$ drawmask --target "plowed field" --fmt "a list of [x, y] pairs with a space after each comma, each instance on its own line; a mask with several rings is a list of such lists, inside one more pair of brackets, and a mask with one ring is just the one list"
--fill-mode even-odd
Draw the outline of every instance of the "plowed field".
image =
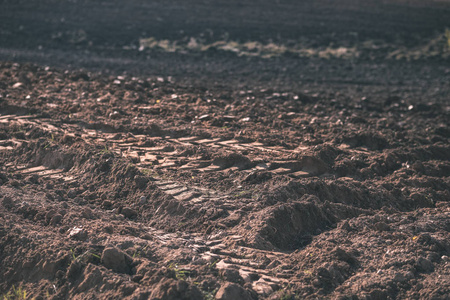
[[448, 299], [450, 292], [450, 37], [445, 28], [450, 26], [448, 1], [348, 1], [228, 1], [44, 1], [0, 1], [0, 27], [0, 299]]

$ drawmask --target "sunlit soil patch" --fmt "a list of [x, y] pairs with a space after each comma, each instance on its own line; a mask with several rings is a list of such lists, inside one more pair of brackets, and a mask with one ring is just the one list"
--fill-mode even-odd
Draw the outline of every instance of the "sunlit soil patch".
[[[139, 40], [139, 50], [152, 49], [168, 52], [175, 52], [179, 53], [190, 52], [224, 51], [234, 53], [239, 56], [270, 58], [283, 56], [316, 57], [327, 59], [334, 58], [351, 59], [358, 58], [362, 56], [374, 59], [378, 58], [416, 60], [430, 58], [442, 58], [446, 59], [450, 57], [450, 31], [446, 29], [446, 32], [431, 38], [420, 45], [412, 47], [401, 45], [401, 43], [393, 44], [382, 41], [368, 40], [350, 45], [337, 45], [331, 42], [329, 46], [312, 47], [305, 42], [292, 42], [288, 45], [271, 42], [264, 43], [257, 41], [250, 41], [242, 42], [230, 40], [221, 40], [210, 43], [208, 43], [199, 38], [192, 37], [188, 39], [178, 40], [173, 41], [165, 39], [159, 40], [153, 37], [143, 38]], [[128, 49], [132, 47], [125, 47]]]

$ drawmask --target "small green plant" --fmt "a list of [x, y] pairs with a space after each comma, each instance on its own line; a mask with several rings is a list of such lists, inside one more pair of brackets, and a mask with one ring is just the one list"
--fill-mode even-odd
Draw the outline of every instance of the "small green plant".
[[185, 280], [189, 277], [191, 273], [189, 270], [185, 270], [178, 268], [178, 265], [173, 263], [171, 263], [168, 267], [169, 269], [174, 270], [176, 279], [181, 280]]
[[142, 249], [141, 250], [135, 249], [135, 250], [132, 256], [133, 260], [134, 258], [138, 258], [142, 256], [143, 253], [145, 256], [145, 252], [146, 253], [149, 246], [147, 245]]
[[190, 271], [182, 270], [178, 270], [176, 273], [176, 278], [179, 280], [186, 280], [190, 275]]
[[103, 148], [100, 152], [100, 154], [104, 155], [105, 154], [112, 154], [112, 151], [108, 149], [106, 145], [105, 144], [104, 149]]
[[211, 269], [215, 268], [216, 264], [221, 260], [218, 259], [213, 262], [214, 263], [209, 264], [208, 268], [209, 267]]
[[55, 144], [55, 137], [53, 133], [52, 132], [51, 137], [47, 138], [47, 142], [45, 146], [44, 145], [44, 149], [46, 149]]
[[26, 299], [27, 297], [27, 292], [20, 286], [17, 288], [13, 285], [11, 290], [7, 293], [2, 295], [0, 298], [0, 300], [17, 300]]
[[209, 292], [205, 291], [201, 291], [203, 292], [204, 299], [207, 300], [214, 300], [215, 298], [215, 294], [217, 293], [218, 289], [218, 288], [215, 289]]
[[21, 126], [14, 126], [11, 128], [11, 132], [13, 135], [18, 134], [25, 134], [26, 132], [25, 128]]
[[73, 249], [70, 250], [72, 255], [72, 260], [76, 260], [77, 259], [73, 250]]
[[297, 300], [302, 299], [294, 292], [292, 287], [291, 284], [287, 284], [289, 285], [283, 287], [278, 293], [278, 298], [276, 299], [285, 300]]
[[253, 199], [253, 193], [255, 193], [251, 190], [243, 190], [245, 191], [241, 191], [238, 193], [234, 194], [234, 198], [241, 198], [252, 197]]
[[140, 168], [140, 171], [143, 175], [151, 177], [153, 177], [157, 176], [157, 173], [150, 169], [146, 169], [142, 168], [141, 170]]
[[296, 300], [301, 299], [296, 295], [292, 295], [291, 293], [284, 291], [280, 294], [280, 300]]
[[93, 258], [100, 260], [101, 260], [101, 256], [98, 254], [88, 251], [87, 251], [82, 254], [78, 256], [76, 256], [72, 248], [71, 250], [72, 260], [75, 261], [85, 261], [85, 262], [89, 261]]

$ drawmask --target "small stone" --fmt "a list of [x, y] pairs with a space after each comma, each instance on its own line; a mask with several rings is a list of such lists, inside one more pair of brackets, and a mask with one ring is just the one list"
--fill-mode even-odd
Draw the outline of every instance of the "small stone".
[[236, 284], [228, 282], [226, 282], [226, 283], [222, 285], [214, 297], [218, 300], [251, 300], [252, 298], [250, 293], [242, 287]]
[[138, 214], [133, 208], [127, 207], [123, 207], [125, 208], [122, 208], [121, 214], [125, 217], [130, 219], [135, 218]]
[[81, 227], [73, 227], [69, 232], [69, 238], [76, 240], [84, 241], [87, 239], [88, 235], [86, 231]]
[[444, 255], [441, 257], [442, 261], [447, 262], [449, 262], [450, 261], [450, 257], [446, 255]]
[[102, 253], [101, 260], [104, 266], [117, 272], [122, 273], [130, 273], [131, 269], [131, 264], [132, 260], [129, 256], [119, 249], [115, 247], [110, 246], [105, 248]]
[[223, 118], [225, 121], [232, 121], [236, 119], [236, 117], [232, 115], [224, 115]]
[[[114, 111], [110, 113], [109, 116], [111, 119], [118, 119], [122, 116], [121, 115], [118, 111]], [[120, 85], [120, 80], [119, 83]]]

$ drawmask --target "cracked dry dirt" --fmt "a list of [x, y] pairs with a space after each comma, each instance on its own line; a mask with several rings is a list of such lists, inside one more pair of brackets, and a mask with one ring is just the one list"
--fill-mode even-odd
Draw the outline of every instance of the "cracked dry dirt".
[[382, 299], [395, 298], [447, 299], [450, 289], [449, 136], [449, 107], [447, 101], [407, 102], [396, 96], [356, 101], [343, 97], [332, 100], [303, 94], [266, 89], [254, 90], [204, 89], [180, 86], [164, 78], [112, 77], [80, 71], [64, 71], [27, 64], [1, 63], [0, 68], [0, 253], [1, 257], [0, 288], [4, 292], [20, 285], [34, 299], [148, 299], [259, 299], [352, 298]]

